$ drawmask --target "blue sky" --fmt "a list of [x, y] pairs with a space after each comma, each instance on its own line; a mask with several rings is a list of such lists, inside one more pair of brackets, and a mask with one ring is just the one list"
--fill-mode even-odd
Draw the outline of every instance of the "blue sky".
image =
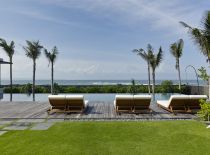
[[[147, 44], [150, 43], [156, 52], [161, 45], [164, 52], [164, 60], [157, 70], [156, 79], [177, 79], [177, 72], [175, 69], [175, 60], [171, 55], [169, 51], [169, 45], [182, 37], [185, 43], [183, 56], [181, 59], [181, 69], [182, 79], [186, 79], [185, 68], [188, 64], [197, 67], [209, 65], [205, 61], [205, 57], [201, 54], [198, 47], [194, 45], [188, 34], [186, 29], [179, 24], [179, 21], [184, 21], [190, 25], [200, 27], [204, 12], [210, 8], [210, 3], [206, 1], [190, 0], [129, 0], [33, 0], [0, 0], [1, 3], [0, 8], [1, 19], [0, 30], [0, 37], [9, 41], [14, 40], [16, 44], [16, 52], [14, 56], [14, 64], [13, 75], [14, 79], [32, 79], [32, 61], [26, 57], [22, 47], [26, 44], [24, 40], [39, 40], [44, 47], [50, 50], [53, 46], [57, 46], [59, 50], [59, 55], [55, 65], [55, 79], [62, 79], [147, 79], [146, 63], [142, 59], [130, 51], [136, 48], [142, 48], [146, 49]], [[47, 61], [43, 54], [37, 61], [37, 66], [36, 79], [50, 79], [50, 69]], [[9, 66], [2, 66], [2, 79], [9, 79]], [[193, 71], [189, 69], [187, 75], [190, 80], [195, 78]], [[0, 50], [1, 57], [8, 61], [7, 56]]]

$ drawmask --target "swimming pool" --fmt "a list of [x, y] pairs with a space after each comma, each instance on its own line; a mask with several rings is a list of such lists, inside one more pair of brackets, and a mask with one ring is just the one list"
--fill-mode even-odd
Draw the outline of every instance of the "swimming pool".
[[[110, 93], [103, 94], [104, 93], [100, 94], [81, 94], [84, 95], [85, 99], [85, 100], [94, 101], [113, 101], [115, 99], [115, 95], [118, 95], [114, 93], [110, 94]], [[13, 94], [13, 101], [32, 101], [32, 95], [28, 96], [30, 95], [22, 94]], [[51, 95], [49, 94], [35, 94], [35, 97], [36, 101], [48, 101], [48, 95]], [[161, 94], [157, 93], [159, 94], [155, 94], [155, 100], [165, 100], [169, 99], [172, 94]], [[3, 97], [4, 98], [0, 100], [2, 101], [9, 101], [10, 97], [10, 94], [4, 94]], [[69, 94], [63, 94], [66, 95], [71, 95]]]

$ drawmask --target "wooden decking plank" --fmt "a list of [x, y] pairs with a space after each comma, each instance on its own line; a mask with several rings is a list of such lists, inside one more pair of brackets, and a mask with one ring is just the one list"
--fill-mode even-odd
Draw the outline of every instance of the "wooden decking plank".
[[125, 120], [130, 119], [128, 120], [149, 119], [192, 119], [196, 118], [196, 115], [179, 113], [176, 115], [172, 114], [169, 112], [159, 107], [155, 104], [151, 104], [151, 109], [153, 110], [152, 115], [150, 113], [134, 114], [123, 113], [120, 115], [116, 115], [115, 109], [113, 103], [111, 102], [105, 102], [97, 101], [95, 102], [90, 102], [88, 103], [88, 107], [83, 115], [81, 115], [77, 113], [70, 114], [60, 113], [54, 113], [50, 115], [48, 115], [47, 110], [50, 106], [51, 105], [47, 102], [0, 102], [0, 118], [43, 118], [54, 119], [52, 118], [59, 119], [73, 119], [77, 120], [82, 119], [87, 119], [91, 120], [100, 119], [114, 119]]

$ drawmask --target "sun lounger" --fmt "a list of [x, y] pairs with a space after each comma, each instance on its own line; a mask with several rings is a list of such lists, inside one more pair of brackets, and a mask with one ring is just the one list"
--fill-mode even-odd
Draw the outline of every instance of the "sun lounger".
[[174, 113], [175, 112], [187, 112], [187, 109], [186, 104], [190, 102], [190, 96], [188, 95], [171, 95], [170, 99], [168, 100], [158, 100], [157, 102], [158, 106], [162, 107], [162, 108]]
[[123, 112], [130, 112], [128, 113], [132, 112], [133, 108], [133, 95], [116, 95], [115, 99], [114, 104], [116, 111], [117, 114], [119, 114]]
[[66, 110], [66, 102], [65, 97], [66, 99], [65, 95], [49, 95], [48, 97], [50, 105], [51, 105], [51, 109], [50, 107], [49, 112], [54, 111], [58, 112], [60, 111], [62, 112]]
[[193, 110], [199, 110], [200, 108], [200, 101], [199, 103], [200, 99], [202, 99], [206, 100], [207, 98], [207, 96], [205, 95], [189, 95], [190, 99], [190, 103], [189, 101], [186, 105], [189, 112], [191, 112]]
[[82, 95], [67, 95], [66, 98], [66, 102], [67, 112], [79, 112], [83, 113], [85, 109], [87, 106], [88, 101], [86, 101], [84, 100], [84, 96]]
[[150, 105], [151, 99], [151, 95], [134, 95], [133, 98], [133, 112], [136, 113], [147, 111], [150, 111], [151, 113]]

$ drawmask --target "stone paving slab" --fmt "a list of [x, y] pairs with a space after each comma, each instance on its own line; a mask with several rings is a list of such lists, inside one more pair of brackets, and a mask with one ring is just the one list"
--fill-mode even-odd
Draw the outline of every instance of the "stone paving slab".
[[32, 130], [48, 130], [51, 126], [55, 124], [56, 123], [50, 122], [47, 122], [43, 123], [38, 123], [34, 125], [31, 129]]
[[8, 132], [9, 131], [0, 131], [0, 136]]
[[29, 128], [32, 124], [33, 123], [25, 122], [27, 123], [19, 122], [12, 122], [14, 123], [10, 123], [12, 124], [4, 128], [2, 129], [4, 130], [25, 130]]
[[48, 119], [47, 122], [64, 122], [66, 120], [62, 119]]
[[29, 127], [25, 126], [9, 126], [2, 129], [6, 130], [25, 130]]
[[0, 120], [0, 126], [3, 125], [9, 124], [13, 122], [13, 121], [4, 120]]
[[20, 119], [16, 122], [24, 122], [29, 123], [27, 122], [32, 123], [37, 123], [44, 122], [46, 120], [44, 119]]

